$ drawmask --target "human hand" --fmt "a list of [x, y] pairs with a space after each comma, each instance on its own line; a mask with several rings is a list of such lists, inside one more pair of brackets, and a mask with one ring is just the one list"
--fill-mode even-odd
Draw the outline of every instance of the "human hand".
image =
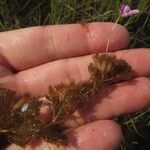
[[[150, 80], [145, 77], [150, 75], [150, 51], [147, 49], [133, 49], [128, 51], [120, 50], [126, 47], [128, 43], [128, 33], [122, 26], [117, 25], [113, 31], [111, 30], [114, 24], [110, 23], [91, 23], [93, 24], [73, 25], [60, 25], [41, 27], [35, 27], [13, 31], [0, 33], [0, 82], [9, 87], [16, 90], [20, 94], [27, 92], [33, 93], [35, 95], [45, 95], [48, 91], [48, 86], [57, 84], [68, 81], [71, 79], [78, 81], [87, 79], [89, 75], [87, 68], [88, 64], [93, 60], [90, 54], [97, 52], [105, 52], [108, 36], [110, 40], [109, 47], [109, 51], [116, 55], [119, 58], [125, 59], [132, 67], [135, 72], [135, 78], [132, 80], [114, 85], [108, 86], [104, 93], [105, 97], [102, 97], [95, 106], [91, 104], [80, 114], [76, 113], [69, 118], [70, 119], [63, 123], [69, 128], [74, 127], [74, 128], [67, 132], [72, 145], [67, 148], [70, 150], [113, 150], [117, 148], [121, 142], [122, 138], [122, 134], [121, 130], [117, 124], [110, 120], [112, 117], [127, 113], [136, 111], [149, 106], [150, 104], [150, 95], [149, 91], [150, 87]], [[62, 147], [57, 148], [56, 146], [43, 142], [35, 146], [27, 146], [27, 149], [45, 150], [46, 149], [67, 149]], [[7, 148], [9, 150], [22, 149], [13, 144]], [[72, 132], [75, 132], [75, 138]], [[108, 92], [110, 94], [106, 96]]]

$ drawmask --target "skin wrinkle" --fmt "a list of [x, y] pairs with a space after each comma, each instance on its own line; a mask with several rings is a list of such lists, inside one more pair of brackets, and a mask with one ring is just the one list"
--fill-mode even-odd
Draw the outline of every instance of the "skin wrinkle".
[[[71, 32], [64, 31], [64, 36], [63, 34], [64, 38], [64, 43], [71, 43], [72, 37], [71, 39], [72, 35], [72, 34], [69, 33]], [[62, 54], [56, 58], [62, 59], [60, 58], [66, 58], [72, 55], [70, 53], [68, 56], [67, 52], [68, 53], [67, 51], [62, 51]], [[58, 52], [58, 54], [60, 50], [61, 51], [59, 48]], [[74, 55], [74, 52], [71, 53]], [[70, 51], [70, 50], [71, 49], [67, 50]], [[74, 57], [73, 55], [72, 57]]]
[[66, 82], [70, 82], [72, 79], [70, 75], [69, 76], [69, 72], [68, 67], [69, 69], [68, 64], [69, 60], [67, 59], [63, 59], [65, 60], [59, 60], [62, 61], [63, 65], [63, 67], [62, 65], [63, 69], [61, 69], [65, 71], [64, 77], [65, 76], [67, 80], [64, 81]]
[[[53, 58], [53, 55], [51, 55], [55, 53], [50, 54], [52, 53], [48, 52], [47, 43], [48, 43], [47, 40], [49, 40], [48, 35], [47, 28], [42, 26], [39, 27], [34, 27], [36, 28], [35, 32], [37, 32], [37, 38], [39, 35], [39, 34], [41, 35], [40, 40], [39, 42], [39, 39], [38, 38], [36, 39], [39, 43], [40, 42], [42, 47], [44, 48], [42, 48], [43, 50], [43, 54], [45, 55], [41, 55], [40, 58], [41, 59], [43, 60], [40, 62], [39, 61], [35, 56], [34, 64], [35, 63], [33, 67], [35, 67], [44, 63], [50, 62], [48, 61]], [[39, 47], [36, 48], [35, 46], [35, 49], [39, 49]], [[31, 58], [31, 63], [29, 64], [32, 64], [32, 60]], [[29, 66], [27, 69], [30, 68]], [[40, 51], [42, 51], [41, 49]], [[33, 36], [34, 38], [34, 35]]]
[[44, 27], [43, 30], [45, 42], [44, 46], [47, 52], [48, 56], [48, 57], [51, 61], [55, 59], [53, 58], [57, 58], [56, 54], [55, 56], [56, 52], [56, 46], [54, 41], [55, 41], [53, 36], [49, 30], [47, 30], [49, 29]]
[[89, 25], [87, 24], [83, 25], [85, 24], [82, 25], [81, 23], [81, 26], [85, 34], [86, 41], [85, 39], [86, 43], [87, 47], [86, 46], [86, 51], [89, 51], [86, 53], [93, 53], [92, 50], [90, 43], [92, 38], [91, 35], [92, 31], [89, 30]]

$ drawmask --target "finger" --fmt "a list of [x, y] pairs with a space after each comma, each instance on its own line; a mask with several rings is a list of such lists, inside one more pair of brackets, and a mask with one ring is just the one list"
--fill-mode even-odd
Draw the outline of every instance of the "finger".
[[78, 126], [85, 123], [101, 119], [106, 119], [118, 116], [124, 114], [134, 112], [150, 106], [150, 91], [149, 93], [150, 85], [150, 81], [148, 78], [144, 78], [140, 77], [142, 78], [137, 78], [137, 79], [115, 85], [108, 86], [105, 90], [106, 91], [102, 91], [102, 95], [94, 101], [90, 101], [90, 102], [84, 110], [75, 113], [71, 116], [69, 118], [65, 123], [67, 127], [73, 127]]
[[110, 40], [109, 45], [109, 51], [114, 51], [123, 48], [127, 46], [129, 37], [126, 29], [120, 25], [116, 25], [116, 26], [112, 32], [113, 23], [91, 23], [84, 25], [79, 24], [67, 25], [60, 25], [40, 27], [34, 27], [23, 29], [0, 33], [0, 54], [3, 59], [9, 66], [9, 67], [13, 68], [17, 70], [22, 70], [36, 66], [54, 60], [62, 58], [72, 57], [77, 56], [84, 55], [96, 52], [105, 51], [107, 43], [108, 36]]
[[[120, 144], [122, 140], [122, 134], [121, 130], [115, 122], [105, 120], [101, 120], [101, 121], [94, 122], [80, 127], [76, 129], [73, 129], [67, 133], [70, 138], [70, 146], [68, 147], [64, 147], [60, 146], [59, 148], [53, 145], [49, 145], [48, 147], [48, 144], [43, 142], [34, 149], [39, 150], [44, 149], [63, 150], [67, 150], [65, 149], [72, 150], [111, 150], [116, 150]], [[19, 147], [17, 148], [17, 146], [13, 145], [8, 148], [7, 149], [7, 150], [20, 150]], [[29, 147], [25, 150], [29, 149], [28, 150], [30, 149]]]
[[[62, 82], [66, 82], [72, 80], [72, 79], [78, 82], [78, 81], [88, 79], [89, 75], [88, 69], [88, 64], [93, 61], [91, 56], [83, 56], [85, 57], [80, 57], [69, 59], [67, 59], [56, 61], [42, 65], [41, 66], [26, 70], [14, 75], [7, 76], [0, 79], [0, 82], [5, 84], [6, 85], [10, 88], [17, 90], [19, 94], [20, 93], [30, 92], [35, 95], [43, 95], [47, 93], [49, 85], [54, 85], [58, 84]], [[132, 67], [135, 72], [136, 72], [136, 76], [146, 76], [150, 75], [150, 50], [148, 49], [132, 49], [134, 50], [122, 51], [118, 51], [115, 53], [119, 59], [120, 58], [125, 59]]]

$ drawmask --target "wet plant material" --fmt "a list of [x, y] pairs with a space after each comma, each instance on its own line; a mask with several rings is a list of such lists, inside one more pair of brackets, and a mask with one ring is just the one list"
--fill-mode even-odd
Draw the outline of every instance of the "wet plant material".
[[132, 76], [132, 69], [127, 63], [127, 62], [121, 59], [116, 59], [116, 56], [112, 55], [104, 54], [94, 54], [93, 57], [93, 62], [89, 64], [88, 69], [91, 77], [87, 80], [76, 83], [72, 81], [69, 83], [62, 83], [56, 86], [49, 86], [49, 93], [44, 97], [49, 101], [48, 105], [51, 112], [51, 115], [47, 123], [43, 123], [38, 117], [40, 110], [42, 106], [43, 102], [39, 100], [42, 97], [35, 97], [30, 94], [26, 94], [22, 96], [17, 97], [15, 91], [5, 88], [2, 84], [0, 87], [0, 137], [5, 136], [10, 144], [13, 143], [24, 147], [26, 145], [30, 143], [33, 138], [37, 138], [53, 144], [60, 145], [69, 145], [69, 140], [65, 134], [65, 130], [63, 126], [59, 123], [65, 119], [76, 111], [85, 108], [88, 103], [92, 97], [96, 94], [101, 91], [102, 88], [110, 84], [117, 83], [122, 81], [129, 80]]

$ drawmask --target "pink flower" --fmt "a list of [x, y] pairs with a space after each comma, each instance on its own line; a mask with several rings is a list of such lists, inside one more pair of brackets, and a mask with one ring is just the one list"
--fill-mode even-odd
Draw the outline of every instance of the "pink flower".
[[131, 9], [128, 5], [124, 4], [121, 4], [119, 9], [120, 13], [121, 16], [124, 17], [128, 17], [133, 15], [139, 13], [139, 10], [137, 9]]

